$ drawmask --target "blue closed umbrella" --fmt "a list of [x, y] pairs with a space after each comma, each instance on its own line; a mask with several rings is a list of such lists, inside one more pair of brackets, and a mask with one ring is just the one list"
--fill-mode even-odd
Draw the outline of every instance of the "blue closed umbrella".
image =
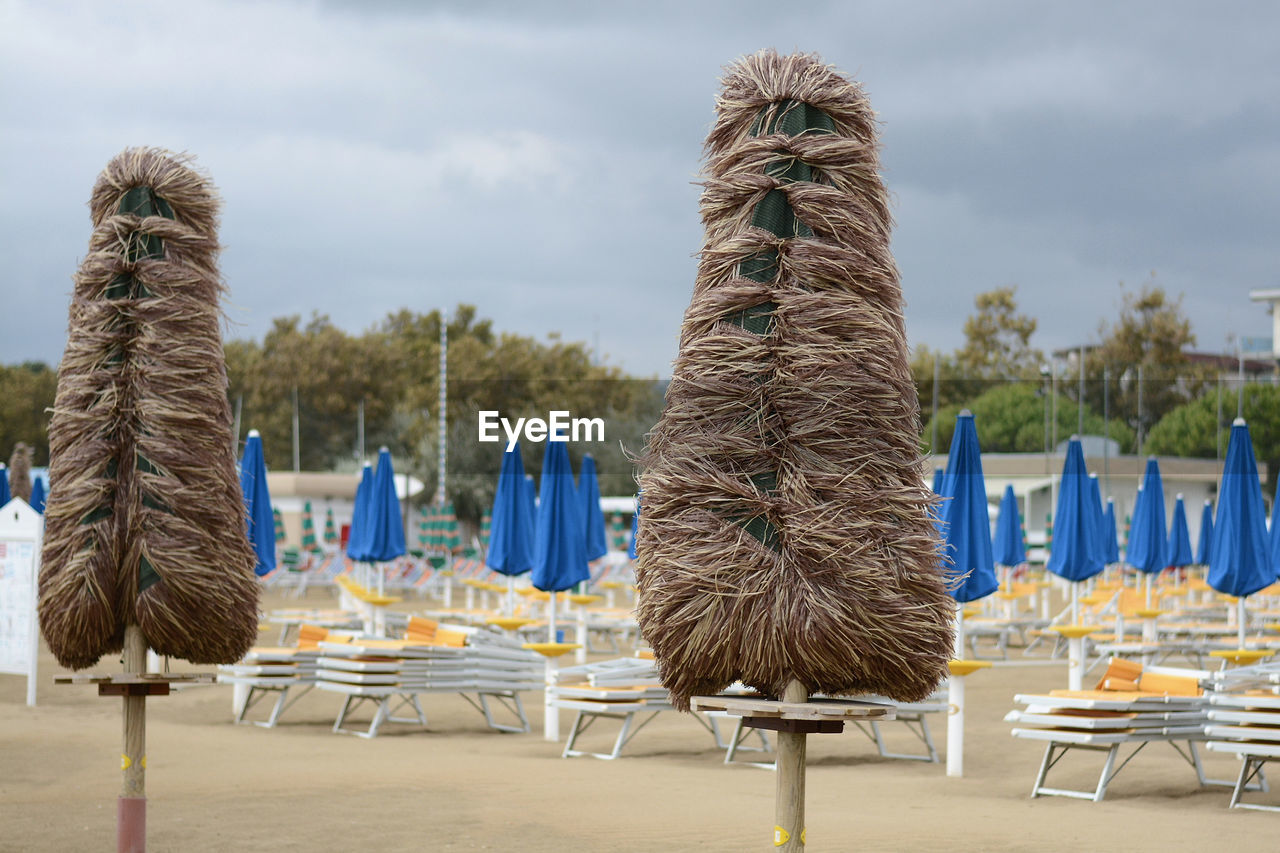
[[379, 452], [370, 500], [371, 505], [370, 514], [371, 525], [366, 559], [371, 562], [388, 562], [406, 554], [404, 530], [400, 503], [396, 494], [391, 454], [385, 446]]
[[590, 454], [584, 455], [578, 479], [577, 494], [583, 516], [585, 552], [589, 562], [604, 556], [607, 552], [607, 546], [604, 516], [600, 506], [600, 492], [594, 459]]
[[1089, 480], [1091, 499], [1090, 504], [1094, 511], [1094, 519], [1096, 530], [1096, 535], [1100, 550], [1100, 555], [1105, 566], [1107, 562], [1107, 554], [1105, 516], [1105, 509], [1101, 499], [1098, 475], [1094, 473], [1089, 475]]
[[633, 521], [631, 535], [631, 541], [629, 546], [628, 555], [631, 560], [637, 559], [636, 547], [638, 535], [638, 528], [641, 511], [641, 495], [637, 492], [636, 501], [636, 510], [633, 516]]
[[1209, 564], [1214, 525], [1212, 502], [1206, 498], [1202, 511], [1196, 557], [1196, 564], [1205, 566]]
[[932, 484], [932, 491], [936, 494], [942, 495], [944, 476], [944, 469], [940, 467], [936, 467], [934, 473]]
[[1218, 493], [1218, 506], [1214, 526], [1207, 581], [1213, 588], [1222, 593], [1243, 598], [1271, 584], [1275, 578], [1270, 559], [1266, 527], [1266, 515], [1249, 428], [1243, 419], [1236, 419], [1232, 427], [1222, 478]]
[[29, 505], [38, 513], [43, 514], [46, 500], [46, 491], [43, 478], [35, 477], [33, 481]]
[[1054, 519], [1052, 548], [1046, 568], [1053, 573], [1069, 581], [1078, 582], [1098, 574], [1104, 568], [1102, 544], [1098, 535], [1100, 526], [1096, 519], [1096, 505], [1086, 467], [1081, 443], [1078, 438], [1072, 438], [1068, 444], [1059, 490], [1058, 505]]
[[247, 514], [247, 535], [256, 557], [255, 572], [260, 577], [276, 569], [275, 527], [267, 481], [262, 443], [258, 430], [249, 430], [240, 464], [240, 483]]
[[1023, 531], [1016, 498], [1012, 485], [1006, 486], [1000, 506], [993, 546], [993, 559], [998, 564], [1012, 567], [1026, 562], [1026, 557]]
[[576, 489], [565, 443], [558, 441], [548, 441], [543, 463], [531, 582], [541, 591], [556, 592], [567, 590], [590, 577], [586, 556], [585, 537], [582, 525], [582, 514], [577, 502]]
[[1104, 561], [1108, 565], [1120, 562], [1117, 532], [1117, 524], [1114, 501], [1108, 497], [1106, 504], [1102, 531], [1103, 535]]
[[998, 583], [994, 570], [987, 500], [979, 446], [973, 415], [966, 410], [957, 416], [943, 487], [945, 501], [941, 514], [943, 543], [954, 585], [949, 592], [960, 602], [971, 602], [997, 591]]
[[6, 505], [12, 498], [10, 490], [7, 467], [0, 463], [0, 506]]
[[372, 466], [366, 462], [362, 468], [361, 477], [355, 497], [352, 520], [349, 531], [347, 554], [349, 558], [358, 562], [365, 562], [370, 559], [368, 555], [372, 526], [371, 504], [374, 476]]
[[526, 498], [526, 479], [520, 446], [517, 442], [511, 450], [504, 452], [491, 515], [488, 552], [485, 565], [501, 574], [512, 577], [528, 572], [532, 568], [535, 528], [535, 515]]
[[1173, 519], [1171, 523], [1166, 553], [1169, 567], [1184, 567], [1192, 564], [1194, 560], [1190, 539], [1183, 496], [1179, 493], [1176, 497]]
[[1137, 503], [1132, 524], [1131, 543], [1126, 553], [1126, 561], [1135, 568], [1147, 574], [1157, 574], [1169, 565], [1167, 550], [1168, 543], [1163, 488], [1158, 462], [1154, 456], [1147, 460], [1143, 482], [1141, 499]]

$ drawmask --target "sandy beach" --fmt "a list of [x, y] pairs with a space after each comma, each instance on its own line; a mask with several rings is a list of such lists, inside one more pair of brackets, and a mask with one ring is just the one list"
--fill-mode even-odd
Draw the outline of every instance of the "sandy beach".
[[[543, 741], [540, 693], [523, 697], [534, 732], [506, 735], [488, 730], [481, 715], [455, 694], [424, 696], [429, 730], [389, 723], [373, 741], [330, 732], [341, 698], [316, 690], [305, 696], [273, 730], [232, 724], [230, 686], [194, 686], [148, 701], [148, 838], [153, 851], [521, 850], [526, 851], [739, 851], [772, 849], [774, 774], [748, 766], [726, 766], [708, 731], [681, 714], [665, 713], [641, 732], [617, 761], [560, 757], [561, 745]], [[997, 666], [969, 677], [964, 779], [946, 778], [943, 764], [883, 759], [859, 732], [810, 736], [806, 800], [809, 849], [848, 851], [1037, 851], [1089, 849], [1143, 851], [1244, 850], [1270, 849], [1279, 826], [1276, 815], [1227, 810], [1228, 788], [1199, 788], [1193, 770], [1168, 746], [1152, 743], [1115, 779], [1104, 803], [1028, 796], [1043, 748], [1011, 737], [1003, 717], [1013, 706], [1013, 694], [1066, 686], [1066, 663]], [[0, 851], [105, 850], [113, 846], [121, 731], [120, 700], [97, 697], [94, 687], [53, 685], [60, 670], [47, 652], [42, 656], [37, 707], [24, 705], [25, 678], [0, 674]], [[1101, 753], [1070, 754], [1054, 772], [1054, 784], [1092, 788], [1102, 764]], [[1240, 766], [1233, 758], [1202, 752], [1210, 777], [1233, 779]], [[602, 722], [583, 745], [604, 748], [617, 730]], [[945, 720], [939, 713], [930, 720], [939, 751], [945, 755]], [[894, 745], [913, 748], [905, 731], [892, 731]], [[308, 602], [325, 607], [328, 598], [316, 591]], [[295, 603], [267, 597], [266, 608]], [[572, 720], [562, 712], [562, 732]], [[94, 671], [111, 671], [105, 660]]]

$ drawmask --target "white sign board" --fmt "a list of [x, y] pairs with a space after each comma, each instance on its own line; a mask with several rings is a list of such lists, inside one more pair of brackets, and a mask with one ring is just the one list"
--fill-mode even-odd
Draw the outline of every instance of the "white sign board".
[[35, 706], [38, 646], [37, 623], [37, 586], [44, 520], [24, 501], [17, 497], [0, 509], [0, 672], [27, 676], [27, 705]]

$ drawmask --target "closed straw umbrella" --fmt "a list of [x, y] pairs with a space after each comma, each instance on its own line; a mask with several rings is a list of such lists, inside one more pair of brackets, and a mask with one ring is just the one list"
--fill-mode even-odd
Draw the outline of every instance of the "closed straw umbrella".
[[[662, 416], [650, 434], [639, 482], [645, 496], [638, 551], [639, 620], [676, 707], [687, 708], [695, 694], [715, 692], [739, 680], [791, 705], [815, 693], [881, 692], [905, 701], [927, 697], [946, 674], [951, 654], [954, 601], [948, 594], [918, 444], [919, 407], [907, 360], [901, 291], [889, 246], [889, 196], [880, 180], [874, 115], [862, 88], [813, 56], [762, 51], [728, 68], [708, 144], [701, 208], [706, 235]], [[802, 790], [804, 734], [784, 734], [778, 773]], [[779, 836], [785, 849], [800, 849], [801, 796], [779, 801]]]
[[32, 484], [30, 474], [33, 453], [30, 447], [23, 442], [18, 442], [15, 446], [9, 461], [9, 484], [11, 496], [21, 498], [30, 504]]
[[182, 159], [160, 149], [132, 148], [112, 159], [96, 181], [89, 204], [93, 228], [89, 249], [77, 272], [49, 435], [51, 483], [39, 583], [39, 618], [48, 645], [61, 664], [79, 670], [106, 654], [124, 653], [124, 787], [118, 806], [118, 849], [145, 847], [145, 693], [131, 688], [144, 668], [147, 650], [197, 663], [234, 663], [257, 640], [258, 592], [233, 453], [234, 441], [222, 345], [217, 227], [219, 201], [211, 182]]

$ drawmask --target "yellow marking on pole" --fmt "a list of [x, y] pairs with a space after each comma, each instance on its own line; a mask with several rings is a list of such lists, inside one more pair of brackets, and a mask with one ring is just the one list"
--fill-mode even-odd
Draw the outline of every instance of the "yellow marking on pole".
[[121, 753], [121, 770], [127, 770], [132, 766], [132, 761], [128, 755]]
[[790, 835], [781, 825], [775, 825], [774, 847], [780, 847], [788, 843], [790, 839]]

